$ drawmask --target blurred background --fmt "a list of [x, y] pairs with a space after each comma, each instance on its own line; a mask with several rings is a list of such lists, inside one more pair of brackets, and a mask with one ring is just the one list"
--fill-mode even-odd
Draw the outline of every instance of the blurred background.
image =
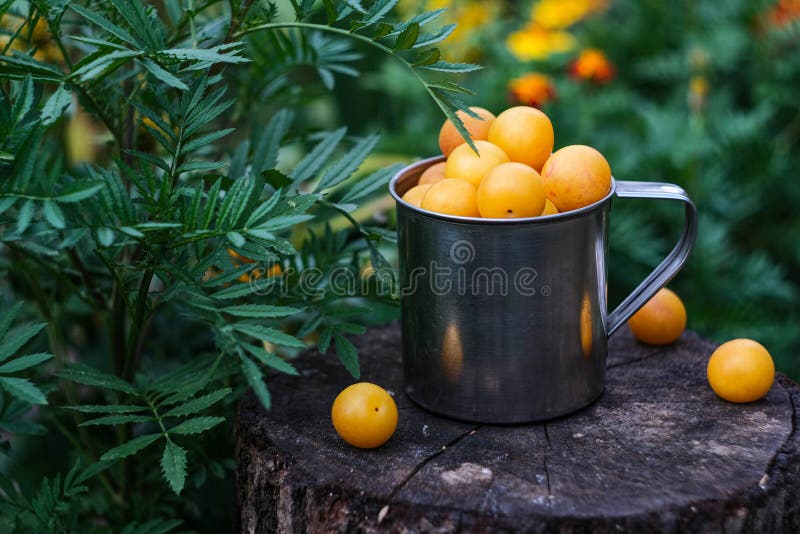
[[[572, 144], [589, 144], [605, 154], [617, 179], [673, 182], [685, 188], [700, 209], [699, 239], [688, 264], [670, 285], [686, 302], [689, 327], [719, 342], [738, 337], [756, 338], [771, 351], [780, 370], [800, 379], [800, 312], [797, 305], [800, 276], [800, 175], [800, 105], [800, 0], [657, 1], [555, 0], [504, 2], [493, 0], [427, 1], [401, 0], [397, 10], [405, 17], [423, 9], [449, 8], [441, 24], [456, 23], [458, 28], [440, 45], [449, 60], [481, 63], [485, 69], [464, 76], [460, 82], [477, 94], [465, 100], [497, 113], [514, 104], [536, 105], [549, 115], [554, 125], [556, 148]], [[437, 134], [443, 118], [430, 100], [402, 67], [391, 59], [364, 51], [362, 78], [338, 78], [335, 90], [307, 111], [311, 120], [346, 124], [360, 131], [378, 131], [383, 135], [375, 163], [418, 158], [437, 154]], [[661, 260], [675, 242], [682, 223], [682, 208], [672, 203], [617, 201], [612, 209], [609, 290], [611, 304], [617, 304]]]

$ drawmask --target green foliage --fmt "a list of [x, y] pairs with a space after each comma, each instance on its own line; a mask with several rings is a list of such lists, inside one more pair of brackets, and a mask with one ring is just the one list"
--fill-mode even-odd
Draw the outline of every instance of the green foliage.
[[[9, 433], [35, 435], [46, 432], [45, 427], [32, 421], [27, 417], [33, 405], [47, 405], [47, 398], [45, 393], [24, 375], [30, 376], [34, 371], [41, 369], [43, 363], [53, 358], [53, 354], [43, 353], [35, 353], [24, 355], [18, 355], [19, 350], [33, 340], [45, 326], [44, 324], [33, 324], [13, 325], [23, 304], [19, 303], [0, 313], [0, 429]], [[10, 443], [0, 437], [0, 447], [7, 451]]]
[[[229, 481], [231, 418], [236, 400], [250, 387], [267, 409], [271, 404], [266, 379], [272, 373], [298, 374], [291, 360], [313, 342], [325, 353], [332, 343], [340, 360], [355, 378], [359, 375], [357, 352], [345, 335], [363, 333], [368, 301], [397, 306], [393, 291], [381, 293], [376, 281], [359, 283], [366, 262], [379, 274], [392, 270], [381, 248], [393, 238], [359, 211], [357, 203], [371, 201], [398, 167], [368, 163], [380, 137], [370, 133], [356, 135], [306, 112], [343, 77], [357, 78], [362, 48], [396, 60], [450, 118], [461, 105], [453, 96], [466, 91], [452, 82], [428, 81], [423, 72], [462, 72], [478, 67], [445, 63], [435, 46], [453, 30], [422, 31], [442, 12], [423, 13], [403, 23], [388, 20], [397, 2], [239, 2], [166, 0], [161, 2], [31, 0], [1, 3], [3, 44], [0, 56], [0, 266], [4, 307], [24, 298], [31, 306], [14, 305], [0, 320], [0, 428], [12, 435], [1, 480], [0, 529], [63, 532], [104, 526], [124, 532], [167, 532], [179, 527], [207, 527], [208, 474]], [[25, 455], [43, 442], [21, 436], [50, 430], [47, 463]], [[46, 328], [49, 352], [16, 353]], [[56, 377], [48, 387], [30, 380], [52, 359]], [[329, 282], [340, 273], [353, 283], [342, 289]], [[11, 326], [16, 316], [39, 317], [36, 323]]]
[[[616, 179], [663, 181], [682, 185], [694, 200], [700, 213], [698, 242], [686, 266], [670, 286], [682, 296], [688, 310], [688, 327], [720, 342], [739, 337], [755, 338], [769, 348], [779, 370], [800, 378], [800, 339], [794, 326], [799, 319], [797, 301], [800, 290], [800, 241], [790, 238], [800, 230], [796, 207], [800, 201], [800, 187], [793, 177], [800, 162], [800, 115], [796, 101], [800, 83], [799, 20], [786, 13], [784, 26], [770, 21], [769, 12], [779, 4], [772, 0], [750, 1], [642, 2], [620, 0], [608, 3], [608, 8], [564, 29], [576, 38], [576, 49], [525, 62], [510, 54], [506, 39], [509, 33], [529, 24], [530, 2], [511, 3], [500, 19], [475, 27], [452, 46], [467, 43], [489, 68], [461, 82], [479, 95], [469, 103], [498, 112], [516, 103], [509, 82], [528, 73], [546, 74], [554, 84], [555, 96], [541, 106], [554, 123], [556, 148], [574, 144], [590, 144], [605, 153]], [[610, 221], [609, 299], [612, 306], [628, 294], [669, 251], [681, 226], [682, 208], [671, 202], [615, 200]], [[403, 82], [402, 75], [387, 60], [377, 81], [392, 89], [391, 106], [378, 115], [379, 123], [393, 126], [378, 148], [422, 156], [436, 153], [436, 135], [441, 123]], [[606, 83], [577, 78], [569, 69], [583, 50], [588, 48], [600, 49], [616, 67], [614, 77]], [[361, 122], [372, 128], [378, 120], [366, 115]], [[462, 4], [483, 5], [477, 0], [467, 0]]]

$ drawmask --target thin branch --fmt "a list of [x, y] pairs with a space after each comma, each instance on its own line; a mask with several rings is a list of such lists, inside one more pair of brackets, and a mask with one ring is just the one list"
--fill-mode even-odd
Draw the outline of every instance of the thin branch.
[[439, 99], [425, 79], [410, 63], [392, 49], [364, 35], [352, 32], [345, 29], [321, 24], [301, 22], [272, 22], [254, 26], [240, 31], [233, 35], [237, 39], [251, 33], [267, 30], [272, 30], [284, 28], [296, 28], [310, 30], [315, 30], [344, 36], [369, 45], [374, 48], [398, 60], [425, 88], [427, 92], [441, 110], [446, 113], [446, 109], [441, 103]]
[[79, 272], [82, 280], [89, 294], [93, 297], [99, 308], [104, 309], [108, 306], [100, 293], [96, 289], [90, 274], [85, 267], [76, 249], [72, 248], [68, 250], [68, 255], [73, 264]]
[[122, 373], [122, 377], [126, 379], [130, 379], [135, 370], [133, 363], [140, 342], [139, 338], [149, 298], [149, 290], [155, 271], [151, 268], [146, 270], [140, 282], [138, 293], [136, 300], [134, 313], [132, 319], [128, 343], [128, 348], [126, 352]]

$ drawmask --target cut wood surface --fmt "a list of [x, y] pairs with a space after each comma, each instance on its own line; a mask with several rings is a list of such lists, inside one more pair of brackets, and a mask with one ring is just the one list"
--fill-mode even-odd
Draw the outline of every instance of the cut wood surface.
[[534, 532], [800, 532], [800, 440], [796, 412], [800, 397], [800, 388], [780, 374], [766, 399], [747, 405], [730, 404], [716, 397], [706, 382], [706, 363], [715, 345], [688, 331], [670, 347], [650, 347], [636, 342], [625, 329], [610, 340], [606, 393], [595, 404], [576, 414], [542, 424], [510, 426], [475, 425], [437, 417], [415, 406], [403, 393], [399, 325], [376, 328], [353, 340], [361, 357], [362, 380], [377, 383], [393, 393], [400, 414], [397, 432], [385, 446], [374, 450], [356, 450], [337, 437], [330, 420], [330, 406], [340, 390], [354, 382], [331, 352], [326, 357], [310, 350], [296, 361], [302, 376], [275, 375], [269, 382], [274, 407], [267, 413], [250, 393], [241, 403], [237, 428], [237, 488], [239, 529], [244, 532], [325, 532], [336, 531], [475, 532], [520, 530]]

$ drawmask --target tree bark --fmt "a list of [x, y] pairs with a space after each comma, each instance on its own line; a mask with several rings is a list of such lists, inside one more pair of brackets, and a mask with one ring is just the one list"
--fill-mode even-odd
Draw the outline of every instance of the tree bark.
[[800, 532], [800, 440], [796, 411], [800, 398], [800, 388], [781, 374], [765, 399], [746, 405], [729, 404], [715, 396], [706, 381], [706, 363], [715, 345], [688, 331], [673, 346], [651, 347], [638, 343], [625, 331], [610, 340], [606, 393], [595, 404], [576, 414], [542, 424], [510, 426], [475, 425], [437, 417], [413, 405], [403, 393], [399, 326], [393, 325], [373, 329], [355, 340], [362, 362], [362, 380], [378, 383], [394, 394], [400, 415], [397, 432], [387, 444], [375, 450], [357, 450], [338, 438], [330, 421], [330, 406], [340, 390], [354, 382], [333, 356], [307, 351], [296, 361], [301, 377], [274, 376], [269, 384], [275, 405], [266, 413], [251, 393], [242, 400], [237, 428], [237, 475], [238, 529], [244, 532], [565, 532]]

